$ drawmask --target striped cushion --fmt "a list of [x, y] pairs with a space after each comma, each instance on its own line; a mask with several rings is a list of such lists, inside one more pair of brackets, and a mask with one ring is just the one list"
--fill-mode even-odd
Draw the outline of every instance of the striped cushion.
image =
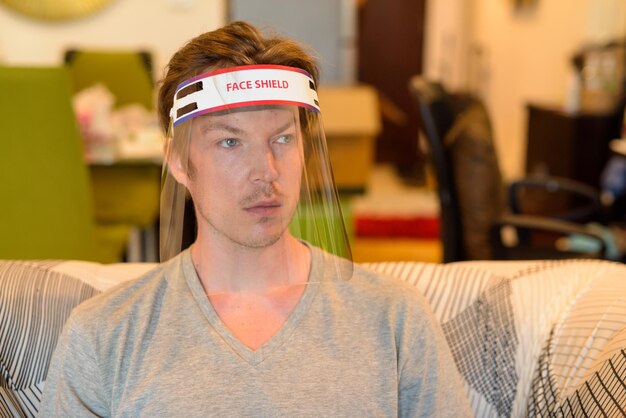
[[27, 416], [34, 416], [41, 396], [42, 387], [51, 353], [66, 319], [74, 306], [97, 293], [94, 288], [78, 280], [53, 271], [56, 262], [5, 262], [0, 264], [0, 274], [3, 278], [0, 282], [0, 353], [1, 365], [0, 394], [4, 402], [0, 403], [0, 412], [8, 416], [20, 416], [17, 411], [21, 411]]
[[529, 402], [529, 417], [540, 417], [549, 415], [562, 416], [589, 416], [626, 417], [626, 309], [626, 274], [621, 271], [621, 276], [606, 274], [601, 275], [589, 286], [582, 290], [563, 314], [561, 321], [557, 321], [551, 328], [549, 337], [542, 350], [533, 382]]
[[37, 411], [49, 362], [61, 330], [72, 309], [82, 301], [117, 283], [139, 275], [152, 266], [136, 264], [106, 266], [94, 263], [71, 261], [0, 261], [0, 417], [35, 417]]
[[469, 262], [440, 265], [408, 262], [369, 264], [372, 269], [390, 274], [412, 283], [425, 295], [442, 326], [463, 381], [476, 417], [537, 417], [552, 416], [575, 417], [601, 416], [614, 417], [623, 416], [626, 403], [626, 265], [602, 261], [579, 260], [512, 262]]

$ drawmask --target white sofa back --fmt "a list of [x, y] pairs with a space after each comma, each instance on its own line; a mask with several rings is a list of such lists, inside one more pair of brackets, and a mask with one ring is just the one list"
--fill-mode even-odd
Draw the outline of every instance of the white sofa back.
[[[571, 260], [566, 261], [510, 262], [470, 262], [445, 265], [413, 262], [370, 263], [368, 267], [412, 284], [428, 299], [448, 341], [476, 417], [502, 417], [547, 416], [552, 413], [567, 416], [624, 416], [626, 401], [626, 265], [603, 261]], [[73, 307], [82, 301], [123, 281], [137, 277], [152, 268], [155, 264], [141, 263], [104, 265], [77, 261], [0, 261], [0, 416], [36, 416], [49, 360], [63, 325]]]

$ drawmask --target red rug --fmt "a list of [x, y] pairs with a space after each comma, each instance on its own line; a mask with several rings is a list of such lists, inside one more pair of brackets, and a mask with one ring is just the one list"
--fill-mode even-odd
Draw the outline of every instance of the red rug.
[[385, 217], [361, 215], [356, 215], [354, 221], [354, 232], [357, 237], [375, 237], [380, 238], [384, 237], [403, 238], [432, 239], [437, 239], [439, 236], [439, 217], [408, 216], [397, 217], [389, 216]]

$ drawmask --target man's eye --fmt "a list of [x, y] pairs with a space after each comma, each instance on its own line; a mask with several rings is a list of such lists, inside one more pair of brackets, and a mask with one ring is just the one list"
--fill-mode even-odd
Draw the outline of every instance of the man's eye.
[[220, 146], [224, 147], [225, 148], [230, 148], [235, 146], [238, 144], [238, 140], [237, 140], [233, 138], [228, 138], [219, 142]]
[[287, 143], [291, 142], [292, 138], [292, 136], [290, 135], [280, 135], [276, 140], [276, 142], [281, 143]]

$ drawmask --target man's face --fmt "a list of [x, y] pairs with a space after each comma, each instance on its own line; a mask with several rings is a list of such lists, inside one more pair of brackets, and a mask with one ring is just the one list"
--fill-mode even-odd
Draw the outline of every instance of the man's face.
[[241, 246], [259, 248], [274, 244], [285, 232], [298, 204], [303, 166], [301, 139], [297, 108], [284, 107], [258, 110], [236, 111], [228, 114], [200, 116], [194, 119], [189, 154], [190, 165], [187, 186], [195, 203], [198, 219], [199, 235], [233, 242]]

